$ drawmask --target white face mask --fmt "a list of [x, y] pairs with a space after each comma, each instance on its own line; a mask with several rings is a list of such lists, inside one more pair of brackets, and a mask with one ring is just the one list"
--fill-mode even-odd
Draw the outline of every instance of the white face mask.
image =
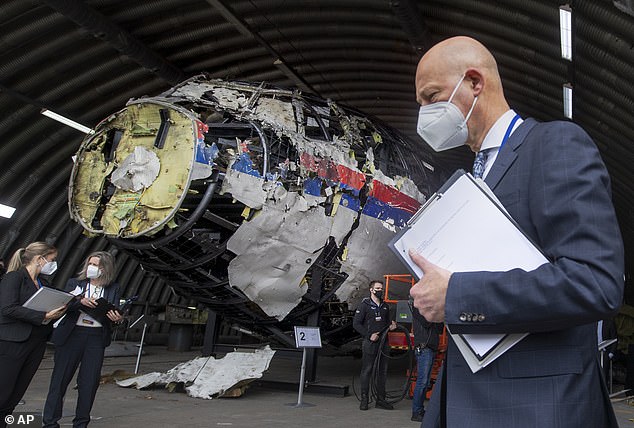
[[92, 278], [96, 278], [100, 277], [102, 273], [100, 269], [96, 266], [92, 265], [88, 265], [86, 272], [86, 277], [90, 279]]
[[40, 273], [46, 275], [52, 275], [57, 269], [57, 262], [55, 261], [49, 262], [51, 261], [47, 261], [42, 267]]
[[417, 132], [426, 143], [437, 152], [446, 150], [464, 145], [468, 137], [468, 129], [466, 124], [476, 104], [477, 97], [475, 97], [466, 119], [457, 106], [451, 102], [465, 76], [463, 75], [458, 83], [455, 87], [448, 101], [442, 101], [426, 105], [420, 107], [417, 128]]

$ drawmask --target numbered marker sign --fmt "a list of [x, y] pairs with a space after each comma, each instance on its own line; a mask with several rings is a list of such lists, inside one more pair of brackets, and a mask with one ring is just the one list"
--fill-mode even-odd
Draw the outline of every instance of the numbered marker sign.
[[322, 347], [320, 334], [319, 327], [308, 327], [294, 326], [295, 338], [297, 348], [320, 348]]

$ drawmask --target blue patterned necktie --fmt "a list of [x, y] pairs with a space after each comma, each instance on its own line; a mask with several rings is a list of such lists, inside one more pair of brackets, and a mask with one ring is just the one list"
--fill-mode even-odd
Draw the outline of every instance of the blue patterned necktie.
[[486, 161], [488, 156], [488, 149], [486, 149], [478, 152], [476, 155], [473, 166], [473, 176], [476, 178], [482, 178], [485, 170]]

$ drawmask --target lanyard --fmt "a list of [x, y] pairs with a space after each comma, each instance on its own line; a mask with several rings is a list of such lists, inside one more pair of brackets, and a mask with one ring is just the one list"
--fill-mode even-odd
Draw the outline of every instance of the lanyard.
[[[90, 281], [87, 281], [87, 286], [88, 294], [87, 298], [89, 299], [93, 297], [91, 291], [91, 285]], [[99, 298], [103, 296], [103, 287], [102, 287], [100, 292], [100, 296], [96, 297]], [[97, 286], [95, 286], [95, 289], [97, 289]]]
[[510, 123], [506, 131], [501, 144], [498, 150], [498, 154], [502, 148], [505, 144], [507, 140], [508, 140], [513, 129], [515, 124], [520, 117], [519, 114], [516, 114]]

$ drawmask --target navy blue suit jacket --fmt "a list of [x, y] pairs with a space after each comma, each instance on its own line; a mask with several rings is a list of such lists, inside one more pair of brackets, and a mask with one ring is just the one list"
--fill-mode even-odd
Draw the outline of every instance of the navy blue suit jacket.
[[[82, 306], [80, 302], [81, 298], [77, 298], [69, 304], [66, 314], [54, 331], [51, 339], [56, 347], [64, 345], [74, 329], [78, 320]], [[112, 303], [115, 307], [119, 307], [119, 285], [115, 283], [103, 289], [103, 298]], [[104, 348], [110, 345], [111, 341], [112, 325], [109, 319], [102, 323], [103, 341]], [[66, 284], [65, 291], [70, 292], [74, 290], [79, 286], [84, 290], [87, 284], [87, 280], [81, 280], [74, 278], [70, 278]]]
[[[449, 341], [446, 368], [447, 427], [549, 428], [618, 427], [601, 376], [598, 360], [596, 321], [612, 317], [622, 303], [624, 260], [622, 240], [611, 200], [610, 181], [597, 148], [588, 135], [575, 124], [567, 122], [538, 123], [529, 118], [519, 126], [499, 153], [485, 181], [526, 234], [545, 252], [551, 262], [529, 273], [518, 269], [507, 272], [457, 272], [452, 274], [447, 292], [445, 321], [453, 333], [531, 333], [522, 341], [481, 371], [472, 373], [453, 342]], [[438, 426], [441, 388], [436, 388], [423, 423], [424, 428]], [[484, 314], [484, 320], [460, 321], [460, 313]]]

